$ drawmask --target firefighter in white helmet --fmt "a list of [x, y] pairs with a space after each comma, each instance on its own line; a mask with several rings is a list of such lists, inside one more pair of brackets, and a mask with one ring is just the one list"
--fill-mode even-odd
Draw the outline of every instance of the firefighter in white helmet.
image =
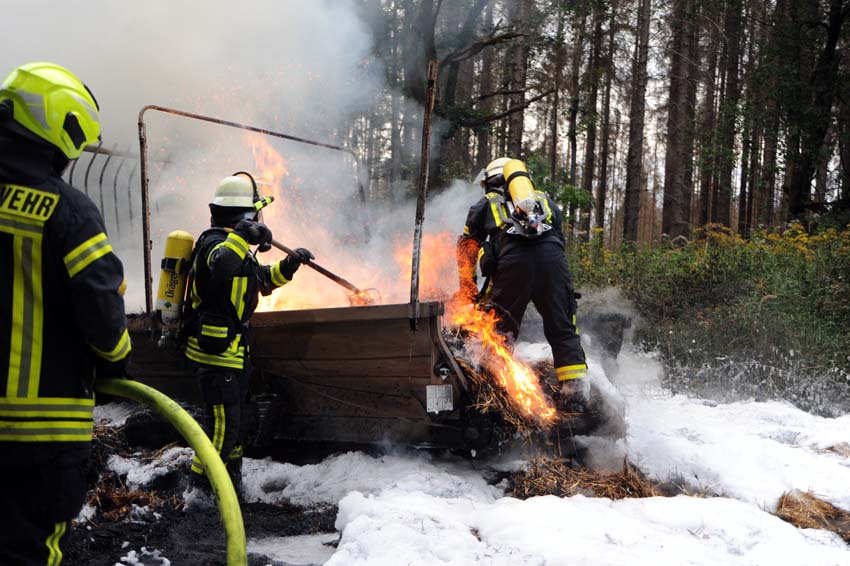
[[[249, 321], [258, 303], [259, 294], [268, 295], [275, 289], [289, 282], [302, 263], [315, 257], [307, 250], [299, 247], [296, 254], [271, 265], [261, 265], [255, 257], [256, 251], [268, 251], [273, 234], [260, 220], [260, 211], [272, 201], [272, 197], [260, 198], [254, 179], [249, 173], [239, 172], [222, 180], [216, 189], [213, 201], [209, 204], [212, 227], [200, 235], [194, 249], [189, 281], [183, 336], [185, 355], [194, 367], [206, 406], [204, 427], [226, 465], [237, 490], [241, 484], [242, 445], [249, 433], [251, 408], [249, 391], [251, 331]], [[208, 490], [209, 486], [202, 463], [196, 457], [191, 468], [192, 484]], [[259, 246], [252, 254], [251, 246]]]
[[552, 347], [556, 374], [561, 384], [560, 401], [566, 410], [585, 411], [589, 394], [586, 359], [575, 324], [577, 304], [565, 253], [565, 240], [561, 227], [561, 212], [556, 203], [546, 194], [535, 190], [524, 163], [520, 160], [503, 157], [493, 160], [479, 175], [480, 183], [486, 194], [469, 209], [463, 235], [459, 237], [457, 249], [461, 299], [473, 302], [480, 299], [476, 281], [476, 257], [483, 276], [492, 281], [492, 286], [481, 293], [489, 291], [489, 302], [500, 311], [500, 331], [516, 340], [528, 302], [533, 302], [542, 316], [546, 339]]

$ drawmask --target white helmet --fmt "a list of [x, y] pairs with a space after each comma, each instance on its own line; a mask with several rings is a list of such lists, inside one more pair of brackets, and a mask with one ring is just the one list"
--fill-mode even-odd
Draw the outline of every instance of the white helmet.
[[251, 180], [243, 176], [228, 176], [223, 179], [216, 188], [214, 198], [210, 204], [222, 207], [247, 208], [254, 209], [255, 195], [255, 190]]
[[500, 157], [490, 162], [481, 173], [479, 173], [480, 180], [479, 181], [482, 187], [486, 190], [493, 188], [504, 183], [504, 177], [501, 181], [497, 178], [503, 175], [503, 169], [506, 164], [512, 160], [512, 158], [506, 157]]

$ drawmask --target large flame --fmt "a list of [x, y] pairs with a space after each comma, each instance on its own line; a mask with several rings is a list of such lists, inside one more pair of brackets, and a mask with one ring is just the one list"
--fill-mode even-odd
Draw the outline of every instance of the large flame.
[[483, 358], [481, 362], [498, 380], [523, 415], [544, 425], [552, 424], [557, 418], [557, 412], [550, 400], [542, 390], [537, 374], [528, 366], [514, 359], [511, 351], [508, 347], [506, 337], [498, 331], [499, 318], [494, 310], [483, 310], [463, 300], [455, 300], [448, 304], [448, 316], [451, 323], [472, 333], [480, 340], [484, 350]]
[[[289, 173], [285, 160], [260, 134], [246, 133], [245, 140], [253, 149], [256, 176], [262, 194], [275, 196], [275, 202], [264, 210], [264, 221], [269, 225], [277, 239], [292, 247], [304, 244], [314, 251], [320, 264], [348, 278], [363, 289], [376, 288], [381, 294], [353, 294], [303, 267], [292, 282], [260, 300], [259, 311], [331, 307], [357, 305], [378, 297], [385, 303], [407, 302], [408, 298], [412, 260], [410, 236], [398, 237], [393, 244], [394, 264], [379, 261], [340, 244], [323, 223], [304, 218], [297, 201], [297, 191], [287, 186]], [[537, 376], [531, 368], [514, 359], [505, 337], [497, 331], [499, 319], [497, 313], [476, 308], [468, 300], [450, 299], [457, 286], [457, 271], [454, 251], [456, 236], [450, 231], [423, 234], [420, 261], [420, 296], [422, 300], [441, 300], [447, 303], [447, 317], [452, 325], [461, 327], [473, 335], [483, 346], [481, 362], [498, 380], [523, 415], [543, 425], [552, 424], [557, 418], [557, 412], [542, 389]], [[282, 254], [270, 253], [262, 259], [266, 263], [280, 259]]]

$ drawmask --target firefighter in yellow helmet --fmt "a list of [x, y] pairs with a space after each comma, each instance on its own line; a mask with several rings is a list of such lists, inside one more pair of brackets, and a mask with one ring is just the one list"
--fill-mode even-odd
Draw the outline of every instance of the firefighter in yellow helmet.
[[[222, 180], [216, 189], [214, 198], [210, 205], [212, 227], [201, 234], [194, 248], [188, 288], [189, 297], [184, 325], [185, 355], [194, 367], [205, 403], [204, 427], [225, 464], [238, 491], [241, 485], [242, 446], [249, 433], [251, 408], [249, 387], [251, 331], [249, 321], [258, 304], [258, 298], [289, 282], [302, 263], [314, 258], [311, 252], [303, 248], [296, 249], [296, 254], [271, 265], [261, 265], [255, 256], [256, 251], [268, 251], [273, 234], [260, 220], [260, 210], [272, 201], [271, 197], [260, 198], [254, 179], [247, 173], [239, 172]], [[196, 457], [191, 468], [191, 484], [205, 490], [210, 489], [202, 463]], [[253, 253], [250, 246], [259, 246]]]
[[480, 298], [476, 282], [476, 259], [482, 273], [493, 285], [488, 289], [482, 289], [482, 293], [489, 291], [489, 302], [497, 307], [501, 316], [500, 330], [516, 340], [528, 302], [533, 302], [541, 315], [547, 340], [552, 348], [556, 373], [561, 384], [560, 401], [567, 410], [585, 411], [589, 394], [586, 360], [575, 325], [576, 301], [565, 254], [565, 239], [561, 229], [561, 212], [556, 203], [546, 194], [535, 190], [524, 163], [520, 160], [503, 157], [492, 161], [480, 175], [480, 183], [486, 194], [469, 209], [463, 235], [458, 240], [458, 262], [461, 299], [473, 302]]
[[85, 147], [100, 140], [99, 106], [89, 89], [67, 69], [51, 63], [30, 63], [13, 70], [0, 85], [0, 484], [0, 564], [30, 565], [59, 564], [71, 520], [78, 514], [86, 495], [86, 471], [92, 436], [93, 382], [97, 377], [122, 377], [130, 348], [122, 295], [123, 269], [107, 238], [103, 217], [88, 197], [63, 181], [60, 176], [70, 160], [77, 159]]

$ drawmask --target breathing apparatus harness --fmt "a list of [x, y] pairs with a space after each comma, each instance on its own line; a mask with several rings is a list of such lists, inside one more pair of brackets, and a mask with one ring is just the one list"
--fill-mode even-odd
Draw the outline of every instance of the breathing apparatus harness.
[[[193, 309], [190, 301], [186, 300], [191, 290], [194, 277], [194, 264], [199, 248], [203, 247], [203, 240], [214, 232], [224, 232], [224, 227], [212, 227], [202, 233], [196, 243], [188, 232], [178, 230], [170, 233], [167, 238], [162, 262], [156, 306], [156, 319], [162, 328], [160, 345], [175, 341], [179, 347], [186, 337], [186, 322], [190, 320]], [[245, 215], [248, 220], [262, 221], [262, 209], [274, 202], [274, 196], [260, 197], [256, 180], [249, 172], [239, 171], [230, 176], [245, 176], [250, 180], [253, 191], [253, 207], [246, 207]], [[253, 253], [269, 251], [271, 247], [268, 243], [258, 247]], [[234, 309], [233, 316], [238, 317]]]
[[507, 229], [508, 234], [531, 238], [536, 238], [553, 228], [544, 221], [547, 217], [541, 198], [535, 190], [529, 173], [524, 163], [517, 159], [513, 159], [504, 165], [502, 174], [507, 191], [505, 201], [512, 223]]

